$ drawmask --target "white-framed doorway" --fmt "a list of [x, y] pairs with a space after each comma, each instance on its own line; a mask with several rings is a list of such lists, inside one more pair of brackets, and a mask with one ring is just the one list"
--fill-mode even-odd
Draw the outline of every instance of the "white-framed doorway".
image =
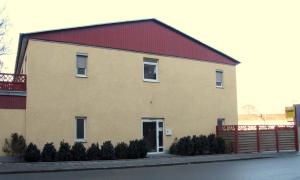
[[159, 118], [143, 118], [142, 121], [142, 135], [148, 149], [148, 153], [150, 154], [163, 153], [164, 151], [163, 143], [164, 129], [164, 123], [163, 119]]

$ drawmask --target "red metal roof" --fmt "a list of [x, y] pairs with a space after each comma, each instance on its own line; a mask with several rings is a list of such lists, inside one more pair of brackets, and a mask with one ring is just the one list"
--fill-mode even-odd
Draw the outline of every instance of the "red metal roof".
[[181, 57], [197, 60], [201, 60], [232, 65], [238, 64], [239, 62], [217, 50], [212, 48], [189, 36], [155, 19], [150, 19], [146, 20], [132, 21], [108, 24], [64, 29], [34, 33], [24, 34], [21, 35], [20, 40], [24, 37], [30, 39], [34, 39], [70, 43], [92, 46], [109, 48], [148, 53], [162, 55]]

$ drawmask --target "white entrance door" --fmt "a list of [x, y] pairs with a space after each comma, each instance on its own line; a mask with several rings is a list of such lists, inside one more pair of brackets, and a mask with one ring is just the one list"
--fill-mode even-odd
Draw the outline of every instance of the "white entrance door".
[[142, 128], [143, 134], [143, 138], [145, 141], [149, 153], [156, 153], [163, 152], [163, 141], [164, 127], [163, 120], [161, 119], [143, 119], [142, 124], [143, 122]]

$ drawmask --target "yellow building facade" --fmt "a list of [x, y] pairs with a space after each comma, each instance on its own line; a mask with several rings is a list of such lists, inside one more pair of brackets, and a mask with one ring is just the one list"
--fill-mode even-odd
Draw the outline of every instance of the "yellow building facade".
[[[27, 74], [26, 109], [12, 110], [0, 109], [1, 129], [1, 147], [3, 143], [3, 139], [9, 137], [10, 133], [17, 132], [23, 135], [28, 143], [33, 142], [41, 149], [46, 142], [54, 142], [57, 148], [61, 140], [72, 144], [77, 141], [83, 142], [87, 145], [97, 142], [101, 143], [109, 139], [115, 144], [122, 141], [127, 142], [134, 139], [139, 139], [154, 136], [155, 149], [150, 152], [166, 152], [174, 139], [182, 136], [215, 133], [215, 128], [220, 118], [224, 124], [237, 124], [236, 66], [233, 65], [181, 57], [176, 57], [151, 53], [139, 52], [118, 49], [33, 39], [29, 38], [19, 71]], [[155, 82], [144, 79], [148, 60], [151, 67], [151, 63], [155, 61]], [[85, 59], [85, 69], [84, 76], [78, 75], [78, 58], [82, 54]], [[222, 83], [221, 87], [216, 87], [216, 77], [218, 72], [222, 72]]]

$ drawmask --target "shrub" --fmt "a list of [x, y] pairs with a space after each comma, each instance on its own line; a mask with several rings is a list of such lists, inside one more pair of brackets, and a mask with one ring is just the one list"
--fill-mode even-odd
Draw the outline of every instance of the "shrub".
[[42, 157], [42, 161], [48, 162], [55, 161], [56, 155], [56, 150], [53, 144], [54, 143], [46, 143], [44, 146], [41, 156]]
[[72, 156], [72, 160], [77, 161], [82, 161], [86, 160], [86, 149], [82, 143], [76, 142], [75, 142], [71, 149]]
[[193, 149], [192, 155], [196, 155], [200, 154], [200, 148], [201, 144], [200, 139], [198, 136], [194, 135], [193, 135], [191, 139], [192, 143]]
[[181, 155], [185, 155], [189, 156], [194, 155], [194, 146], [190, 136], [188, 136], [180, 138], [177, 144], [177, 154]]
[[126, 143], [122, 142], [120, 143], [118, 143], [115, 147], [115, 157], [118, 159], [124, 159], [128, 158], [128, 145]]
[[25, 161], [32, 162], [36, 162], [40, 160], [40, 151], [35, 144], [31, 143], [30, 143], [26, 149], [25, 152], [24, 157]]
[[111, 142], [112, 141], [106, 141], [102, 144], [101, 149], [101, 158], [105, 160], [110, 160], [115, 158], [114, 154], [115, 156], [114, 148]]
[[98, 142], [97, 144], [92, 143], [94, 144], [90, 144], [92, 145], [88, 148], [86, 153], [88, 161], [89, 160], [96, 160], [100, 159], [101, 154]]
[[193, 136], [192, 141], [194, 148], [194, 155], [200, 155], [204, 154], [207, 150], [207, 140], [206, 136], [202, 135], [198, 136]]
[[138, 140], [133, 140], [129, 142], [128, 153], [128, 158], [133, 159], [139, 158], [138, 149]]
[[170, 147], [169, 149], [169, 153], [172, 154], [177, 154], [177, 142], [173, 142]]
[[170, 147], [169, 151], [171, 154], [188, 155], [186, 156], [196, 155], [200, 155], [209, 153], [212, 154], [221, 153], [225, 153], [226, 146], [225, 145], [225, 141], [221, 137], [217, 137], [213, 134], [211, 134], [207, 137], [203, 135], [197, 136], [194, 135], [192, 138], [189, 136], [183, 137], [178, 140], [176, 139]]
[[22, 135], [18, 135], [18, 133], [12, 133], [10, 139], [5, 139], [5, 142], [2, 150], [8, 155], [15, 156], [20, 156], [24, 154], [26, 147], [26, 142], [23, 136]]
[[219, 154], [224, 154], [225, 152], [225, 143], [224, 139], [220, 137], [216, 137], [216, 141], [218, 146], [216, 153]]
[[210, 136], [209, 134], [207, 138], [208, 144], [208, 150], [210, 154], [216, 154], [218, 151], [218, 143], [214, 134], [210, 134]]
[[129, 142], [128, 153], [128, 158], [133, 159], [142, 158], [146, 157], [147, 153], [147, 150], [146, 145], [144, 141], [145, 140], [134, 140]]
[[141, 158], [145, 158], [147, 155], [147, 150], [148, 152], [145, 141], [142, 139], [140, 140], [138, 140], [138, 155], [139, 153], [138, 157]]
[[57, 160], [62, 161], [68, 161], [72, 160], [72, 156], [70, 148], [70, 145], [69, 144], [62, 141], [61, 143], [60, 141], [60, 146], [58, 151], [57, 154]]

